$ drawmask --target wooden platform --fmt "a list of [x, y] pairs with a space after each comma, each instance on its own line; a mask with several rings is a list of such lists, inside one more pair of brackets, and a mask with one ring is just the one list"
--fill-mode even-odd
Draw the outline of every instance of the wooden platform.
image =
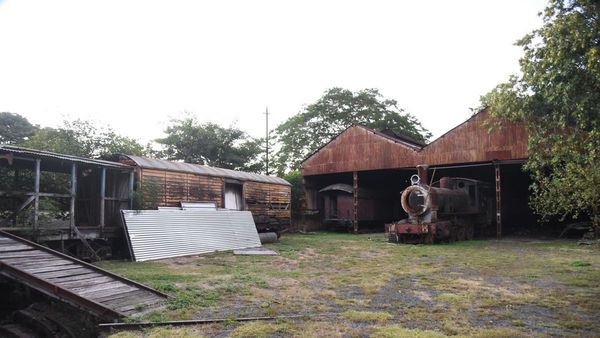
[[0, 274], [85, 311], [103, 320], [116, 320], [126, 317], [134, 317], [146, 312], [151, 309], [162, 305], [166, 299], [167, 295], [79, 260], [5, 232], [0, 231]]

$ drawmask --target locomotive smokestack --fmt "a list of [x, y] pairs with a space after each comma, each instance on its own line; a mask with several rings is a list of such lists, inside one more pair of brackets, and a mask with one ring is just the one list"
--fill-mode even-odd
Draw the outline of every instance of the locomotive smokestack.
[[417, 165], [417, 172], [419, 179], [420, 183], [423, 184], [427, 185], [428, 183], [428, 173], [427, 173], [429, 165], [423, 164], [421, 165]]

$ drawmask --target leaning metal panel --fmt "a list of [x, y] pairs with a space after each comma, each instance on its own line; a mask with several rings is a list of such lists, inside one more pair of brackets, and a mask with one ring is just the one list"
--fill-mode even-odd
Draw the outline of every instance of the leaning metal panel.
[[230, 250], [255, 247], [261, 247], [260, 241], [252, 215], [249, 211], [215, 211], [197, 209], [193, 210], [123, 210], [122, 212], [129, 240], [132, 257], [135, 261], [144, 261]]

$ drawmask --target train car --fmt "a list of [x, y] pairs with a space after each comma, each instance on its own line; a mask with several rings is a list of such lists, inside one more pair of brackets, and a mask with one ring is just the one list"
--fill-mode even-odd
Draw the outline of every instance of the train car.
[[259, 232], [274, 232], [278, 234], [289, 229], [291, 218], [290, 202], [291, 198], [291, 184], [283, 179], [276, 177], [200, 165], [127, 155], [114, 155], [111, 160], [130, 165], [135, 168], [136, 191], [133, 199], [139, 209], [154, 209], [160, 207], [179, 207], [182, 203], [191, 202], [212, 203], [218, 208], [223, 208], [233, 210], [247, 210], [251, 212]]
[[[319, 190], [319, 196], [321, 197], [322, 223], [328, 230], [345, 231], [353, 231], [354, 205], [353, 189], [351, 185], [342, 183], [337, 183], [325, 187]], [[393, 198], [383, 191], [360, 187], [358, 190], [358, 195], [357, 202], [360, 207], [357, 210], [357, 220], [361, 225], [361, 231], [381, 231], [384, 224], [394, 219], [393, 214]]]
[[427, 166], [422, 165], [417, 167], [419, 173], [411, 178], [412, 185], [404, 190], [401, 197], [401, 205], [408, 215], [407, 219], [385, 225], [391, 242], [408, 243], [428, 243], [447, 242], [472, 239], [476, 235], [484, 235], [490, 229], [493, 217], [493, 202], [491, 186], [487, 183], [467, 178], [445, 177], [434, 183], [427, 185]]

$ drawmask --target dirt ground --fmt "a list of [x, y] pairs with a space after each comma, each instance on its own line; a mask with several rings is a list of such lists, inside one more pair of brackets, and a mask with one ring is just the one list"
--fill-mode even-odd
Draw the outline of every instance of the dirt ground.
[[264, 246], [278, 252], [280, 256], [236, 256], [229, 252], [144, 263], [118, 262], [101, 263], [102, 267], [161, 290], [172, 296], [163, 309], [151, 312], [138, 320], [159, 322], [169, 320], [299, 315], [303, 317], [240, 323], [231, 319], [223, 323], [181, 328], [159, 327], [140, 331], [106, 332], [115, 337], [195, 337], [200, 336], [215, 337], [336, 337], [434, 337], [457, 336], [493, 337], [568, 336], [600, 336], [600, 247], [578, 246], [575, 242], [516, 239], [467, 241], [441, 245], [402, 245], [387, 243], [384, 234], [363, 235], [316, 233], [286, 235], [277, 243]]

